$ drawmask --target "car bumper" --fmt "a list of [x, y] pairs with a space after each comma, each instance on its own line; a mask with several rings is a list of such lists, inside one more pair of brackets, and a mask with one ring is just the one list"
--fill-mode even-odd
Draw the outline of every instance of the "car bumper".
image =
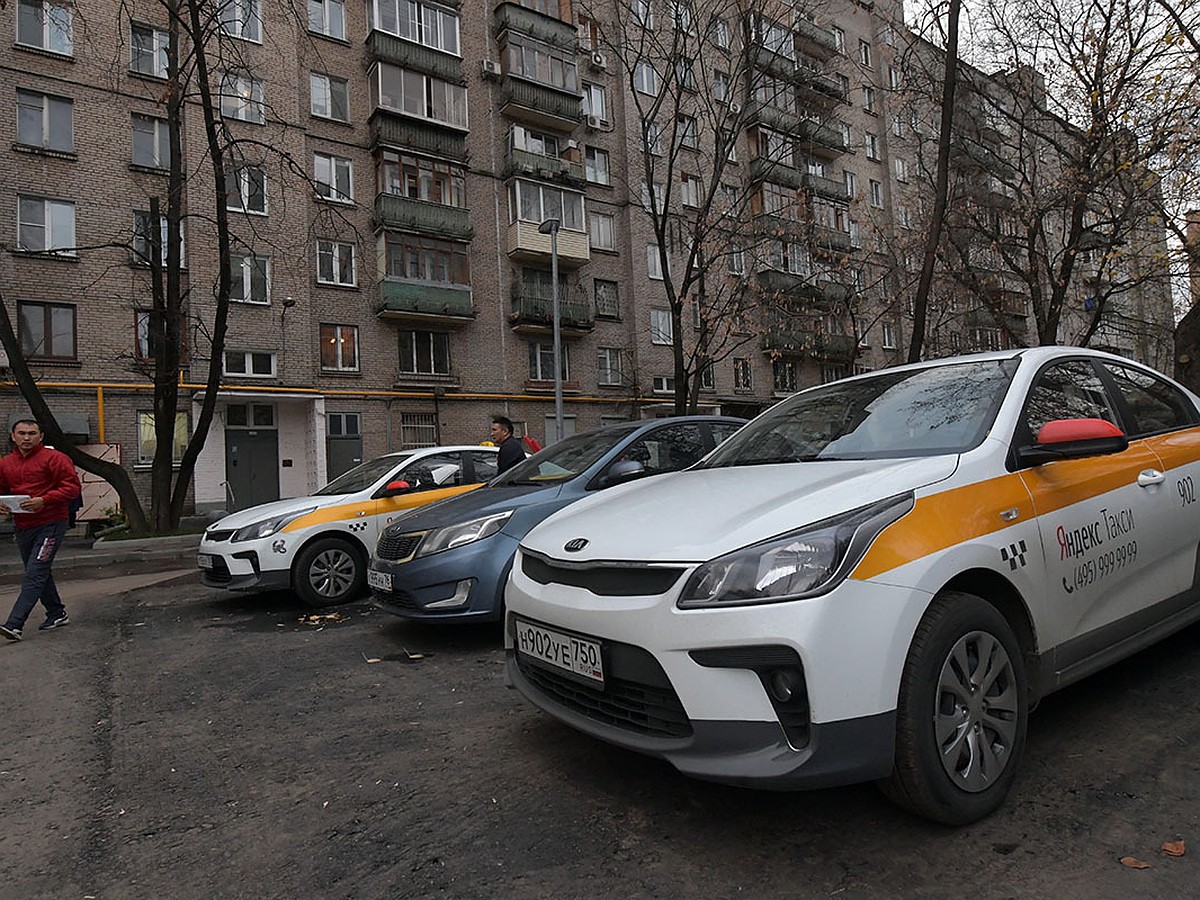
[[201, 581], [203, 585], [237, 591], [263, 591], [287, 589], [291, 587], [290, 568], [263, 568], [257, 549], [247, 549], [229, 552], [228, 549], [202, 543], [198, 551], [200, 555], [210, 557], [212, 566], [200, 568]]

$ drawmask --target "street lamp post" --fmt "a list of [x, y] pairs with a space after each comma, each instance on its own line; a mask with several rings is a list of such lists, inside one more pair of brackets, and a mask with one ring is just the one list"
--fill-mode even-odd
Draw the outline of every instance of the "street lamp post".
[[559, 218], [548, 218], [539, 225], [539, 233], [550, 235], [551, 241], [552, 290], [553, 363], [554, 371], [555, 406], [555, 442], [563, 440], [563, 411], [559, 293], [557, 236], [561, 223]]

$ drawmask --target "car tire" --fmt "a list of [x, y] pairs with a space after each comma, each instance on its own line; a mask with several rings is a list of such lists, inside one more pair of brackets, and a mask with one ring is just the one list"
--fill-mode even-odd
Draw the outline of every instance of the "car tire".
[[903, 670], [897, 706], [895, 766], [892, 774], [879, 785], [891, 800], [921, 816], [950, 825], [965, 825], [989, 815], [1002, 804], [1015, 779], [1026, 736], [1029, 710], [1028, 687], [1021, 647], [1009, 623], [995, 607], [976, 595], [948, 591], [935, 599], [916, 630]]
[[294, 565], [292, 581], [295, 592], [309, 606], [320, 607], [347, 602], [363, 594], [366, 580], [366, 558], [362, 551], [347, 540], [335, 537], [325, 537], [311, 542], [299, 554]]

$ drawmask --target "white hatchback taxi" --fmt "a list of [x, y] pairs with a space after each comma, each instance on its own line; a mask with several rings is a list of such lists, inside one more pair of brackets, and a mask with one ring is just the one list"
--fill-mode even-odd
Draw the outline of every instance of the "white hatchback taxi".
[[950, 824], [969, 823], [997, 809], [1014, 781], [1032, 707], [1040, 698], [1200, 619], [1200, 399], [1164, 377], [1124, 358], [1078, 348], [1036, 348], [956, 358], [880, 371], [803, 391], [767, 410], [692, 469], [609, 490], [550, 517], [523, 539], [506, 589], [508, 681], [536, 705], [588, 734], [659, 757], [695, 777], [754, 787], [803, 788], [877, 779], [889, 797], [921, 815]]
[[347, 601], [365, 592], [369, 554], [383, 529], [396, 518], [412, 509], [471, 490], [497, 475], [497, 448], [489, 446], [464, 445], [426, 448], [387, 454], [348, 470], [313, 495], [263, 504], [227, 515], [206, 530], [199, 547], [198, 562], [203, 584], [238, 591], [260, 591], [292, 588], [308, 605], [319, 606]]

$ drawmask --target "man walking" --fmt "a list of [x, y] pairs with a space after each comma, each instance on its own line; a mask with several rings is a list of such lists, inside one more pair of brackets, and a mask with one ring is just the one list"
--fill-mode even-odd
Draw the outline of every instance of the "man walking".
[[498, 448], [497, 473], [500, 474], [511, 468], [523, 460], [525, 456], [520, 444], [513, 434], [514, 428], [513, 423], [507, 417], [498, 415], [493, 418], [490, 431], [491, 440]]
[[18, 544], [25, 569], [20, 591], [6, 622], [0, 628], [0, 635], [12, 641], [21, 641], [24, 623], [40, 598], [48, 616], [38, 629], [49, 630], [69, 624], [69, 618], [54, 583], [51, 566], [68, 528], [68, 504], [81, 495], [81, 486], [73, 464], [65, 454], [44, 446], [40, 425], [33, 419], [21, 419], [14, 424], [11, 436], [15, 450], [0, 460], [0, 494], [23, 495], [16, 510], [0, 501], [0, 514], [12, 517]]

